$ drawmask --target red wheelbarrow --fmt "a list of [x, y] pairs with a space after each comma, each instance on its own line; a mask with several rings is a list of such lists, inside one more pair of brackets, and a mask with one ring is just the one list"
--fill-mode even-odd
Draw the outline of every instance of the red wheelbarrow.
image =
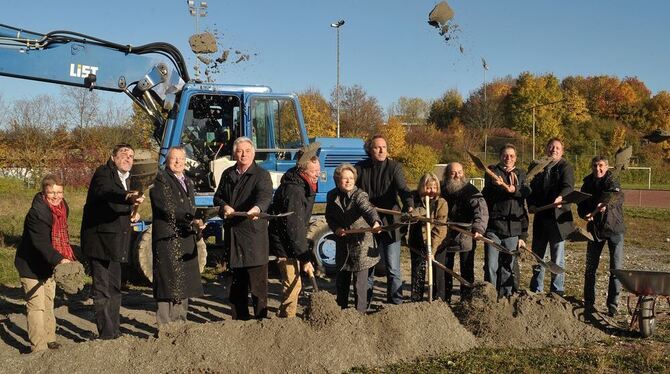
[[[631, 330], [637, 321], [639, 325], [639, 330], [642, 337], [645, 338], [651, 336], [654, 332], [656, 328], [655, 318], [656, 314], [655, 311], [656, 301], [658, 297], [664, 297], [670, 305], [670, 272], [663, 272], [639, 270], [609, 269], [621, 282], [624, 288], [635, 295], [629, 295], [627, 304], [629, 313], [632, 315], [630, 326]], [[634, 311], [631, 307], [631, 298], [637, 296], [637, 301]]]

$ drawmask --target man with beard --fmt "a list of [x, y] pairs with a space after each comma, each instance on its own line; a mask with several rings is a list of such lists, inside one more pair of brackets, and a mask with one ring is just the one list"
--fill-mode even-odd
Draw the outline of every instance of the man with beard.
[[[531, 181], [530, 186], [532, 191], [527, 200], [529, 212], [534, 213], [536, 208], [554, 203], [560, 203], [566, 195], [574, 190], [574, 168], [562, 157], [564, 151], [563, 142], [558, 138], [551, 138], [546, 144], [546, 155], [553, 160]], [[551, 261], [564, 268], [565, 264], [565, 240], [570, 233], [574, 231], [573, 220], [570, 204], [562, 205], [558, 204], [555, 208], [544, 210], [536, 214], [533, 223], [532, 251], [543, 259], [549, 246]], [[530, 286], [532, 292], [543, 292], [545, 268], [539, 265], [534, 265]], [[564, 292], [564, 274], [552, 274], [551, 291], [561, 296]]]
[[[453, 269], [455, 252], [459, 252], [461, 275], [469, 282], [474, 282], [474, 258], [475, 240], [482, 238], [486, 230], [488, 219], [488, 211], [486, 203], [480, 191], [465, 178], [462, 165], [456, 161], [448, 164], [445, 170], [443, 181], [442, 196], [448, 202], [448, 221], [471, 224], [470, 229], [475, 238], [468, 236], [453, 230], [449, 230], [447, 237], [443, 243], [439, 246], [435, 256], [437, 261], [445, 264], [448, 268]], [[435, 276], [435, 290], [437, 298], [441, 298], [445, 301], [450, 302], [453, 282], [452, 276], [437, 268]], [[460, 290], [461, 300], [470, 296], [470, 290], [462, 284]]]
[[[592, 197], [578, 204], [578, 213], [580, 217], [588, 221], [587, 228], [593, 235], [594, 241], [588, 241], [586, 255], [586, 261], [584, 285], [584, 304], [587, 312], [594, 312], [596, 273], [603, 248], [606, 242], [609, 249], [610, 269], [621, 269], [623, 265], [624, 235], [625, 229], [623, 211], [624, 196], [619, 182], [608, 169], [608, 159], [602, 156], [597, 156], [592, 159], [592, 173], [584, 178], [581, 192], [591, 193]], [[618, 297], [622, 286], [620, 280], [610, 271], [607, 301], [608, 315], [615, 316], [618, 311]]]
[[[412, 193], [407, 186], [402, 168], [400, 164], [388, 158], [387, 141], [380, 135], [376, 135], [365, 143], [365, 149], [369, 158], [355, 164], [358, 176], [356, 185], [368, 194], [370, 202], [377, 208], [399, 210], [398, 198], [402, 199], [404, 211], [411, 212], [413, 205]], [[400, 264], [400, 231], [398, 229], [390, 232], [382, 232], [374, 235], [377, 246], [386, 266], [387, 278], [387, 303], [400, 304], [403, 300], [402, 289], [403, 285]], [[383, 226], [393, 224], [395, 219], [394, 215], [380, 214]], [[369, 299], [371, 299], [374, 280], [374, 272], [368, 278], [369, 288]]]

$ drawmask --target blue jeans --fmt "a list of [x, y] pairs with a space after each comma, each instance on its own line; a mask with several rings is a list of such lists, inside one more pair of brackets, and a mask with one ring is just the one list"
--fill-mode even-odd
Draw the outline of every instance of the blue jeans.
[[[485, 244], [485, 264], [484, 268], [485, 274], [485, 280], [494, 285], [498, 291], [498, 296], [508, 296], [512, 294], [514, 284], [513, 271], [513, 267], [517, 257], [502, 253], [489, 244]], [[504, 237], [498, 237], [495, 233], [487, 232], [485, 236], [498, 244], [500, 244], [511, 251], [515, 251], [518, 243], [518, 236]]]
[[[623, 258], [624, 236], [622, 233], [610, 237], [601, 242], [589, 241], [587, 245], [585, 274], [584, 283], [584, 304], [591, 307], [595, 302], [595, 292], [596, 274], [601, 254], [606, 242], [609, 250], [610, 262], [610, 269], [621, 269], [623, 265]], [[620, 281], [615, 275], [610, 272], [607, 299], [607, 304], [608, 308], [617, 308], [618, 304], [618, 299], [622, 286]]]
[[[400, 254], [401, 248], [400, 241], [393, 241], [387, 236], [375, 236], [375, 240], [382, 258], [386, 266], [387, 284], [387, 303], [397, 304], [401, 304], [403, 301], [402, 289], [403, 285], [400, 266]], [[371, 298], [374, 282], [374, 271], [368, 278], [369, 294]]]
[[[539, 256], [544, 259], [548, 247], [549, 248], [551, 261], [563, 268], [565, 267], [565, 241], [560, 238], [560, 233], [558, 233], [558, 228], [553, 225], [548, 225], [543, 232], [533, 232], [532, 245], [532, 251]], [[530, 284], [530, 290], [534, 292], [543, 292], [545, 268], [539, 265], [533, 265], [533, 273]], [[550, 291], [563, 295], [564, 289], [565, 273], [556, 275], [552, 273], [551, 278], [551, 284]]]

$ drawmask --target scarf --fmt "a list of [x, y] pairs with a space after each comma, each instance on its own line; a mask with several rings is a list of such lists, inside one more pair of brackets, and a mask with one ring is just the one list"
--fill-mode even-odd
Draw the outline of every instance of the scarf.
[[51, 205], [47, 200], [46, 202], [50, 209], [52, 214], [52, 222], [51, 238], [52, 246], [64, 257], [74, 262], [75, 258], [73, 251], [69, 242], [69, 238], [67, 222], [67, 218], [65, 204], [63, 201], [57, 206]]
[[301, 172], [300, 174], [299, 172], [300, 177], [306, 182], [307, 182], [310, 188], [313, 193], [317, 192], [317, 182], [312, 182], [309, 177], [305, 174]]

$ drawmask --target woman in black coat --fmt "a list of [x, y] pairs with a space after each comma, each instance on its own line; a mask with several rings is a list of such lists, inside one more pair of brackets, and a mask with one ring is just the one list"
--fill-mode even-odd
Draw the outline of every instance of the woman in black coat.
[[55, 175], [47, 175], [42, 181], [42, 191], [36, 194], [33, 200], [32, 205], [25, 218], [22, 239], [16, 252], [15, 263], [25, 295], [27, 311], [27, 323], [29, 340], [33, 352], [57, 348], [61, 345], [56, 342], [56, 324], [54, 313], [55, 283], [53, 277], [53, 271], [56, 265], [74, 260], [74, 255], [69, 242], [69, 237], [67, 229], [68, 206], [63, 197], [63, 181]]
[[152, 232], [153, 270], [153, 294], [158, 303], [157, 320], [159, 325], [180, 320], [186, 320], [189, 298], [203, 296], [203, 290], [200, 277], [196, 244], [198, 237], [198, 230], [204, 228], [202, 220], [194, 219], [195, 207], [193, 182], [184, 176], [185, 152], [180, 148], [171, 148], [166, 159], [166, 170], [158, 172], [150, 193], [153, 218]]

